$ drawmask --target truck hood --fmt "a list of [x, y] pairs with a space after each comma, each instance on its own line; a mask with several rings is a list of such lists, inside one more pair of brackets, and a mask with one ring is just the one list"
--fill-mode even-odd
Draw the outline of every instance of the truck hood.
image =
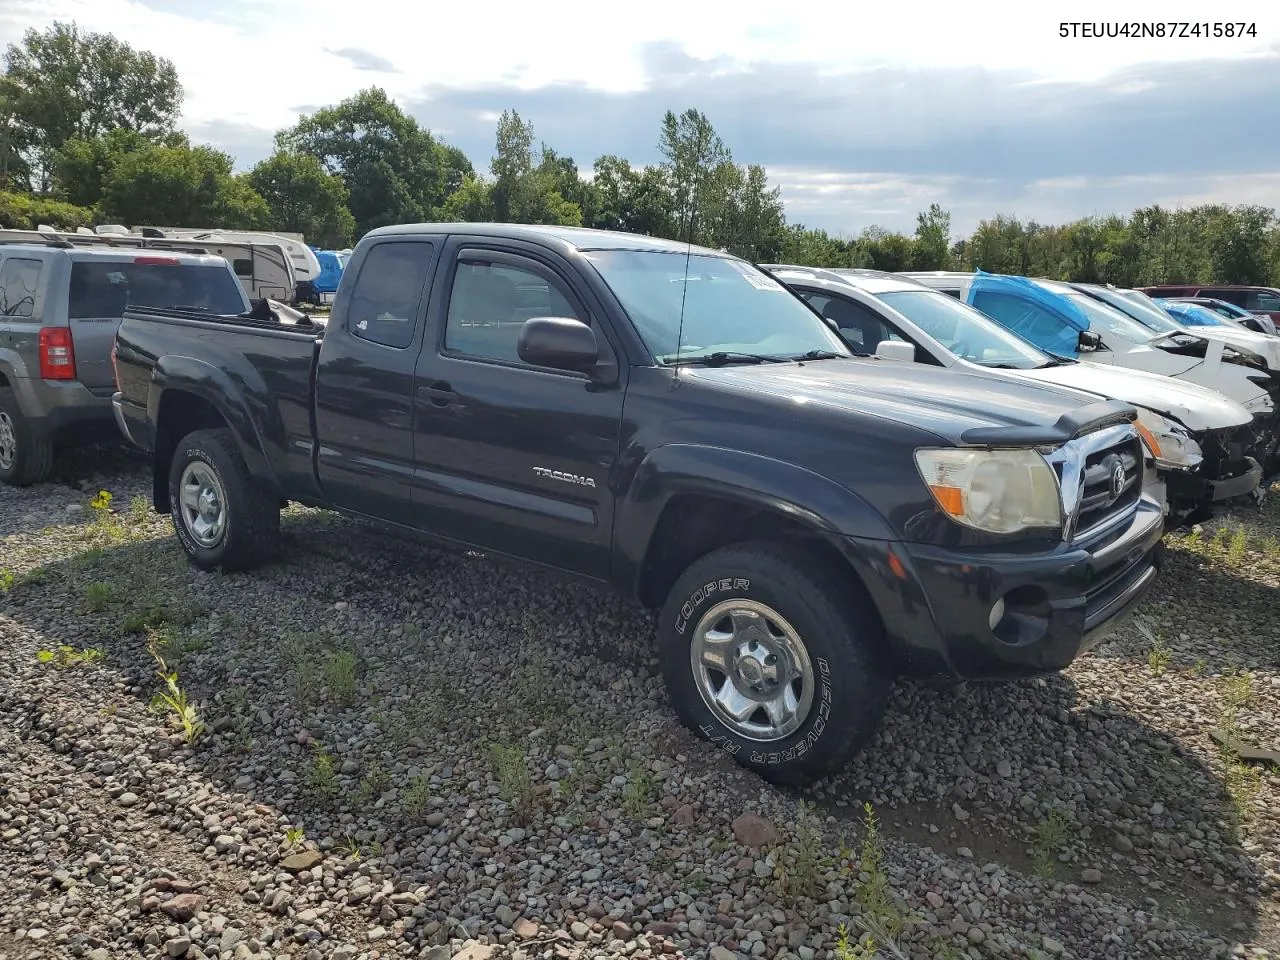
[[687, 367], [679, 375], [799, 407], [824, 407], [859, 416], [872, 416], [905, 424], [932, 433], [959, 445], [965, 432], [1007, 428], [1052, 428], [1064, 416], [1084, 407], [1077, 395], [1066, 394], [1050, 385], [948, 369], [920, 368], [907, 364], [870, 358], [866, 359], [730, 366], [717, 368]]
[[1121, 369], [1100, 364], [1068, 363], [1036, 369], [1008, 371], [1038, 381], [1086, 391], [1146, 408], [1177, 421], [1194, 433], [1242, 425], [1251, 422], [1251, 414], [1244, 406], [1215, 390], [1169, 377], [1134, 369]]

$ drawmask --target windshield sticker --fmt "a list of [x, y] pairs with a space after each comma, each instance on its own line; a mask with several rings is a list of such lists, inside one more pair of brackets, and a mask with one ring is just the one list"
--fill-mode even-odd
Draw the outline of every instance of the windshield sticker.
[[785, 289], [777, 281], [763, 273], [753, 269], [748, 265], [734, 261], [729, 261], [736, 270], [754, 287], [761, 290], [781, 292]]

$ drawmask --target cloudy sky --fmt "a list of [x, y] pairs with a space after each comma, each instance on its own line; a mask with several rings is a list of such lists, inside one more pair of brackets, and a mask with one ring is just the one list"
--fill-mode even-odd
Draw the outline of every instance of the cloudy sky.
[[1209, 201], [1280, 206], [1280, 15], [1273, 0], [1233, 0], [1229, 10], [1200, 2], [1131, 0], [1123, 6], [1130, 22], [1183, 22], [1224, 15], [1257, 28], [1245, 38], [1062, 38], [1059, 17], [1100, 23], [1114, 19], [1119, 5], [1088, 0], [1065, 7], [1017, 2], [847, 4], [651, 0], [627, 5], [562, 0], [553, 6], [494, 0], [480, 5], [374, 0], [0, 0], [0, 44], [57, 19], [73, 20], [174, 60], [186, 89], [184, 126], [193, 137], [230, 151], [243, 169], [270, 153], [273, 131], [364, 86], [381, 85], [426, 126], [463, 149], [480, 168], [487, 168], [497, 113], [512, 106], [533, 123], [538, 137], [587, 168], [600, 153], [619, 153], [638, 165], [655, 162], [658, 125], [664, 110], [697, 107], [706, 113], [740, 162], [763, 163], [782, 190], [790, 220], [853, 233], [872, 223], [909, 231], [917, 211], [936, 201], [951, 210], [957, 234], [997, 211], [1051, 223], [1094, 213], [1125, 212], [1145, 203], [1188, 204]]

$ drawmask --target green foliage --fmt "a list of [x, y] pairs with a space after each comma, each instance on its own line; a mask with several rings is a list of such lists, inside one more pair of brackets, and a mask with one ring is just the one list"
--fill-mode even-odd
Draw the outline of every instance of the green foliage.
[[36, 658], [38, 662], [63, 669], [80, 665], [92, 666], [101, 662], [105, 655], [100, 648], [86, 648], [76, 649], [73, 645], [60, 645], [55, 649], [43, 649], [37, 652]]
[[230, 156], [207, 146], [161, 145], [124, 153], [116, 159], [103, 181], [102, 209], [107, 218], [126, 223], [158, 223], [175, 226], [184, 226], [214, 223], [230, 229], [257, 229], [269, 225], [271, 216], [266, 203], [244, 178], [232, 174], [233, 161]]
[[368, 88], [336, 105], [302, 116], [296, 125], [277, 134], [277, 149], [314, 157], [327, 172], [340, 177], [348, 189], [357, 235], [382, 225], [428, 220], [445, 203], [450, 183], [461, 183], [461, 177], [473, 172], [460, 152], [443, 147], [379, 88]]
[[1072, 822], [1061, 810], [1051, 810], [1047, 817], [1039, 822], [1033, 830], [1031, 851], [1034, 871], [1040, 876], [1047, 878], [1052, 876], [1054, 866], [1060, 854], [1067, 849], [1071, 836]]
[[95, 214], [93, 210], [44, 196], [22, 193], [0, 192], [0, 229], [33, 230], [43, 223], [55, 228], [72, 231], [81, 226], [91, 226], [95, 221]]
[[47, 190], [54, 153], [71, 139], [93, 139], [121, 129], [135, 131], [150, 139], [172, 132], [180, 111], [183, 92], [172, 62], [145, 51], [138, 51], [110, 34], [84, 32], [74, 23], [55, 22], [43, 31], [28, 30], [20, 43], [10, 44], [4, 56], [4, 71], [0, 78], [0, 100], [9, 116], [10, 137], [6, 151], [0, 151], [0, 187], [22, 178], [29, 190]]
[[310, 243], [329, 248], [343, 248], [352, 242], [356, 222], [348, 207], [350, 195], [341, 178], [327, 172], [316, 158], [308, 154], [278, 152], [260, 163], [247, 175], [246, 181], [265, 201], [269, 210], [269, 221], [273, 229], [302, 233]]
[[500, 798], [510, 805], [514, 818], [518, 823], [527, 824], [532, 818], [537, 806], [537, 792], [529, 770], [526, 752], [521, 743], [505, 744], [497, 743], [490, 747], [490, 760], [499, 784]]
[[176, 719], [188, 744], [194, 744], [203, 734], [206, 728], [195, 707], [179, 684], [178, 672], [169, 668], [159, 649], [160, 645], [154, 635], [148, 643], [148, 649], [157, 665], [157, 673], [164, 684], [164, 689], [157, 693], [152, 701], [151, 708], [158, 713], [168, 713]]

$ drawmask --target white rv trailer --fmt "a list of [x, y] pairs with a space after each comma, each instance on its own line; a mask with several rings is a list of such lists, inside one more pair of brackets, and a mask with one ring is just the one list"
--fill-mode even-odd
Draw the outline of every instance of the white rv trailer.
[[91, 233], [86, 230], [62, 233], [45, 224], [36, 231], [0, 230], [0, 242], [46, 242], [49, 237], [62, 237], [75, 243], [111, 246], [126, 246], [182, 252], [206, 253], [224, 257], [231, 265], [247, 295], [254, 299], [273, 299], [290, 303], [295, 297], [297, 282], [290, 258], [278, 244], [264, 243], [205, 241], [189, 239], [147, 237], [108, 225]]
[[301, 234], [212, 228], [149, 226], [134, 225], [131, 232], [149, 236], [169, 238], [220, 241], [231, 243], [271, 243], [279, 245], [291, 259], [297, 280], [304, 283], [313, 281], [321, 273], [319, 262]]

